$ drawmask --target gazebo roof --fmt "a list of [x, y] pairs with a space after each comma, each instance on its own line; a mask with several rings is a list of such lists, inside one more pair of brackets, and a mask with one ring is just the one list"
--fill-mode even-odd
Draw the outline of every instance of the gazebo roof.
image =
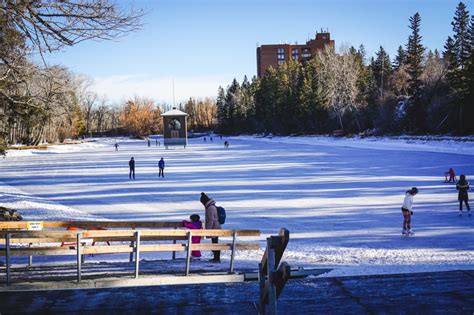
[[163, 116], [188, 116], [188, 114], [186, 114], [186, 113], [175, 108], [173, 108], [173, 109], [162, 114], [160, 115]]

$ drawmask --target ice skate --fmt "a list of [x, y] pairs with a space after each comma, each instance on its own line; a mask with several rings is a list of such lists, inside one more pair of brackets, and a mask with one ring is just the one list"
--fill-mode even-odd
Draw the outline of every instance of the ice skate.
[[458, 216], [461, 217], [462, 217], [462, 212], [459, 212]]
[[402, 235], [405, 236], [407, 235], [407, 231], [406, 230], [402, 230]]
[[406, 235], [409, 236], [414, 236], [415, 234], [412, 230], [408, 230]]

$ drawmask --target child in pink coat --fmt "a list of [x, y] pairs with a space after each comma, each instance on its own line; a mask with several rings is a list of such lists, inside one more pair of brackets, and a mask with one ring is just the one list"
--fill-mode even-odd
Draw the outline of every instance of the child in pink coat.
[[[183, 220], [183, 226], [189, 229], [202, 229], [202, 223], [200, 220], [200, 216], [197, 214], [192, 214], [190, 217], [190, 221]], [[193, 250], [190, 255], [194, 258], [200, 258], [201, 256], [201, 252], [197, 250]], [[192, 236], [192, 244], [199, 244], [201, 240], [201, 236]]]

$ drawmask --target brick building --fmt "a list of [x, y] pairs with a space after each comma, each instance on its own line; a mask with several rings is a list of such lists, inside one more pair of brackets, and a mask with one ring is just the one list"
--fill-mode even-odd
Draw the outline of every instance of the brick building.
[[334, 40], [330, 40], [330, 32], [320, 32], [322, 33], [317, 33], [315, 38], [308, 41], [304, 45], [278, 44], [262, 45], [257, 48], [257, 74], [260, 79], [264, 74], [266, 69], [270, 66], [276, 68], [283, 63], [290, 60], [290, 58], [294, 60], [303, 61], [307, 60], [314, 56], [318, 50], [322, 50], [326, 46], [335, 47]]

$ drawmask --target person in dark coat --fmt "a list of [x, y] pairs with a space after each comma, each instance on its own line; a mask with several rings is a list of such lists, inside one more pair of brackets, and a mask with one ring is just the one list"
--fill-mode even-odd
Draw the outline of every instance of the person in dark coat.
[[470, 205], [469, 207], [468, 197], [469, 183], [466, 179], [465, 175], [460, 175], [460, 179], [457, 183], [456, 188], [458, 191], [459, 211], [459, 216], [462, 216], [463, 201], [465, 203], [466, 207], [468, 210], [468, 215], [471, 216]]
[[134, 180], [135, 178], [135, 162], [134, 157], [131, 157], [130, 161], [129, 162], [129, 168], [130, 170], [129, 175], [129, 179], [132, 179], [132, 176]]
[[160, 176], [164, 178], [164, 174], [165, 162], [162, 156], [159, 162], [158, 161], [159, 173], [159, 178]]
[[[215, 201], [210, 198], [203, 192], [201, 193], [200, 202], [205, 206], [205, 229], [222, 229], [218, 219], [218, 214]], [[220, 263], [220, 251], [213, 251], [213, 259], [211, 259], [211, 262]], [[211, 240], [213, 244], [218, 244], [218, 237], [212, 237]]]

